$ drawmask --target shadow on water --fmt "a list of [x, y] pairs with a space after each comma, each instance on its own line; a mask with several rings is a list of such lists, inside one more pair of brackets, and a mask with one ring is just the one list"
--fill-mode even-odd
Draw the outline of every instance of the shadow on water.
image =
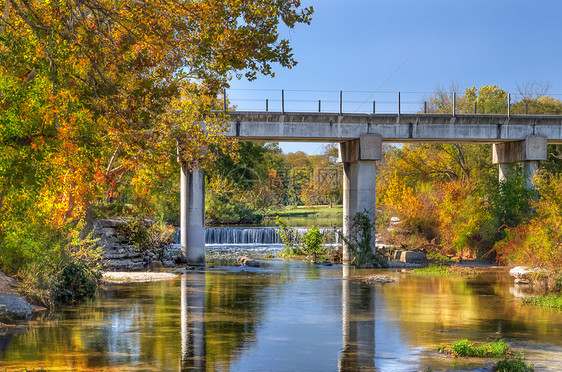
[[31, 322], [27, 332], [0, 338], [3, 352], [0, 357], [0, 370], [19, 370], [37, 368], [49, 370], [106, 371], [129, 370], [157, 371], [168, 370], [197, 371], [390, 371], [447, 370], [474, 371], [492, 367], [494, 360], [455, 359], [437, 352], [438, 346], [465, 338], [475, 342], [503, 338], [517, 350], [526, 350], [526, 357], [541, 370], [562, 370], [562, 314], [522, 305], [510, 292], [511, 281], [505, 272], [489, 272], [472, 279], [412, 276], [386, 271], [398, 281], [390, 284], [365, 284], [357, 275], [379, 273], [380, 271], [342, 271], [342, 266], [322, 267], [300, 262], [267, 260], [261, 268], [221, 267], [187, 273], [175, 280], [142, 284], [112, 286], [103, 290], [97, 298]]

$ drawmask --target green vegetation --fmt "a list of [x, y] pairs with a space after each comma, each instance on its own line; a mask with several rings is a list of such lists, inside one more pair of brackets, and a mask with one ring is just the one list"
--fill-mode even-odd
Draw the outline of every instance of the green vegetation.
[[140, 219], [130, 219], [126, 224], [118, 227], [119, 231], [131, 244], [135, 245], [136, 249], [144, 255], [153, 255], [158, 258], [162, 258], [165, 247], [170, 245], [173, 241], [174, 237], [174, 228], [161, 223], [149, 223], [148, 221]]
[[[45, 241], [47, 249], [39, 250], [34, 252], [35, 256], [27, 256], [28, 251], [11, 251], [11, 255], [0, 255], [3, 267], [18, 271], [7, 271], [18, 279], [19, 290], [31, 301], [52, 309], [57, 304], [77, 301], [94, 293], [101, 275], [99, 271], [99, 261], [102, 256], [101, 250], [95, 245], [95, 241], [88, 238], [82, 239], [76, 234], [68, 244], [65, 236], [54, 236]], [[22, 260], [19, 264], [12, 261], [17, 256]], [[38, 242], [37, 236], [29, 242]]]
[[[78, 239], [82, 229], [79, 223], [98, 204], [117, 204], [114, 212], [167, 221], [177, 219], [179, 207], [178, 162], [192, 170], [216, 166], [221, 155], [235, 157], [236, 142], [223, 135], [227, 122], [225, 115], [216, 111], [222, 92], [234, 74], [253, 80], [258, 74], [274, 76], [273, 65], [290, 68], [296, 64], [289, 41], [280, 37], [279, 30], [310, 23], [313, 7], [302, 7], [299, 2], [254, 2], [251, 7], [241, 3], [188, 2], [181, 6], [167, 2], [147, 4], [135, 2], [123, 7], [112, 1], [66, 3], [31, 1], [21, 7], [7, 0], [0, 25], [0, 108], [0, 269], [9, 275], [18, 277], [25, 283], [22, 287], [30, 296], [50, 305], [55, 300], [72, 300], [92, 292], [89, 283], [95, 279], [96, 254], [87, 240]], [[216, 210], [234, 220], [233, 215], [247, 214], [244, 205]], [[268, 201], [268, 196], [251, 200]], [[65, 292], [76, 289], [76, 296]], [[271, 179], [265, 178], [260, 188]]]
[[372, 234], [374, 225], [373, 223], [367, 214], [359, 212], [354, 216], [349, 237], [343, 237], [344, 243], [347, 247], [350, 255], [351, 264], [357, 268], [385, 268], [389, 266], [385, 257], [379, 254], [374, 252], [375, 245], [373, 233]]
[[534, 368], [533, 364], [526, 365], [522, 358], [518, 358], [512, 359], [506, 358], [500, 361], [494, 366], [492, 370], [496, 372], [533, 372]]
[[299, 235], [294, 228], [289, 227], [281, 218], [277, 217], [277, 223], [280, 228], [277, 232], [285, 245], [285, 249], [279, 253], [279, 257], [306, 257], [311, 259], [316, 262], [327, 260], [328, 249], [322, 245], [324, 241], [324, 237], [321, 233], [318, 228], [314, 226], [307, 231], [303, 236]]
[[448, 276], [452, 274], [452, 272], [448, 267], [436, 264], [431, 264], [426, 267], [413, 269], [411, 272], [412, 274], [423, 275], [446, 276]]
[[[548, 160], [543, 163], [544, 169], [534, 179], [534, 190], [527, 187], [528, 176], [520, 165], [514, 164], [505, 181], [498, 183], [498, 167], [490, 162], [492, 155], [492, 145], [446, 144], [406, 144], [401, 147], [387, 147], [384, 151], [384, 159], [377, 177], [377, 205], [381, 210], [379, 214], [388, 226], [389, 216], [399, 216], [401, 221], [399, 227], [390, 232], [380, 229], [388, 243], [415, 248], [425, 246], [430, 254], [437, 256], [483, 257], [505, 263], [540, 267], [551, 270], [557, 269], [562, 261], [562, 251], [558, 248], [562, 242], [562, 234], [558, 228], [562, 223], [562, 148], [558, 146], [548, 146]], [[458, 95], [457, 107], [461, 113], [474, 111], [475, 103], [479, 113], [494, 114], [505, 113], [507, 93], [496, 86], [486, 86], [471, 88]], [[526, 92], [523, 101], [512, 104], [512, 111], [531, 106], [536, 113], [553, 112], [562, 112], [562, 101], [545, 96], [543, 92]], [[441, 113], [450, 112], [452, 108], [452, 92], [438, 92], [430, 99], [429, 112]]]
[[562, 295], [558, 294], [550, 294], [550, 295], [535, 297], [523, 298], [523, 303], [529, 304], [537, 306], [544, 307], [557, 310], [562, 311]]
[[[440, 347], [439, 352], [448, 353], [456, 357], [470, 357], [493, 358], [500, 358], [514, 355], [514, 353], [510, 350], [510, 346], [501, 339], [496, 342], [492, 342], [477, 346], [473, 343], [469, 343], [467, 339], [463, 339], [453, 343], [449, 349], [444, 346]], [[515, 355], [520, 357], [522, 353], [517, 353]]]
[[469, 268], [460, 266], [452, 265], [430, 264], [426, 267], [413, 269], [410, 273], [418, 275], [439, 276], [452, 276], [471, 277], [477, 275], [477, 271], [473, 268]]

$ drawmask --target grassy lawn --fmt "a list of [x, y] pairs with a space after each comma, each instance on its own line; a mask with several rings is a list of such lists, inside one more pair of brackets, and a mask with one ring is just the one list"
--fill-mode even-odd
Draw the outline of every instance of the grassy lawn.
[[275, 226], [275, 216], [279, 216], [287, 222], [289, 226], [300, 227], [305, 227], [315, 225], [321, 227], [342, 227], [342, 217], [343, 205], [335, 205], [331, 208], [327, 205], [321, 205], [319, 206], [307, 206], [289, 207], [285, 207], [274, 210], [264, 218], [263, 224], [267, 226]]

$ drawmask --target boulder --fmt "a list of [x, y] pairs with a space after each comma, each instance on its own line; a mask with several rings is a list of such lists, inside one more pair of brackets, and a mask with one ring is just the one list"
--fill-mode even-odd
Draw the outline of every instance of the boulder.
[[32, 309], [29, 303], [28, 303], [23, 299], [19, 297], [10, 295], [0, 295], [0, 320], [26, 320], [30, 318], [32, 313]]
[[534, 270], [524, 266], [516, 266], [509, 271], [509, 274], [517, 279], [529, 279], [531, 275], [536, 271]]
[[240, 256], [237, 258], [237, 262], [241, 265], [243, 265], [251, 267], [260, 267], [260, 263], [258, 261], [254, 260], [251, 259], [245, 256]]
[[406, 263], [425, 263], [427, 260], [426, 254], [422, 252], [404, 251], [402, 251], [400, 255], [400, 261]]

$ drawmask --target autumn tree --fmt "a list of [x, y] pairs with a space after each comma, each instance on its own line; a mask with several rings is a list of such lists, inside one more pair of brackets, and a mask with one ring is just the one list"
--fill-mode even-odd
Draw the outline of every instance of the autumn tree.
[[[0, 265], [12, 273], [40, 258], [35, 257], [55, 246], [51, 239], [60, 235], [62, 240], [84, 214], [87, 206], [103, 191], [111, 195], [127, 172], [138, 189], [152, 186], [180, 161], [188, 163], [190, 167], [204, 167], [215, 160], [217, 151], [229, 151], [233, 144], [220, 134], [226, 118], [214, 112], [217, 95], [233, 75], [253, 79], [259, 74], [274, 76], [273, 65], [290, 68], [296, 64], [287, 40], [279, 38], [279, 28], [310, 22], [312, 8], [302, 8], [299, 1], [267, 0], [256, 2], [224, 1], [114, 1], [104, 0], [68, 1], [4, 0], [0, 26], [0, 191], [0, 257], [6, 257], [6, 252], [18, 256], [15, 266]], [[44, 244], [33, 245], [43, 235]]]

